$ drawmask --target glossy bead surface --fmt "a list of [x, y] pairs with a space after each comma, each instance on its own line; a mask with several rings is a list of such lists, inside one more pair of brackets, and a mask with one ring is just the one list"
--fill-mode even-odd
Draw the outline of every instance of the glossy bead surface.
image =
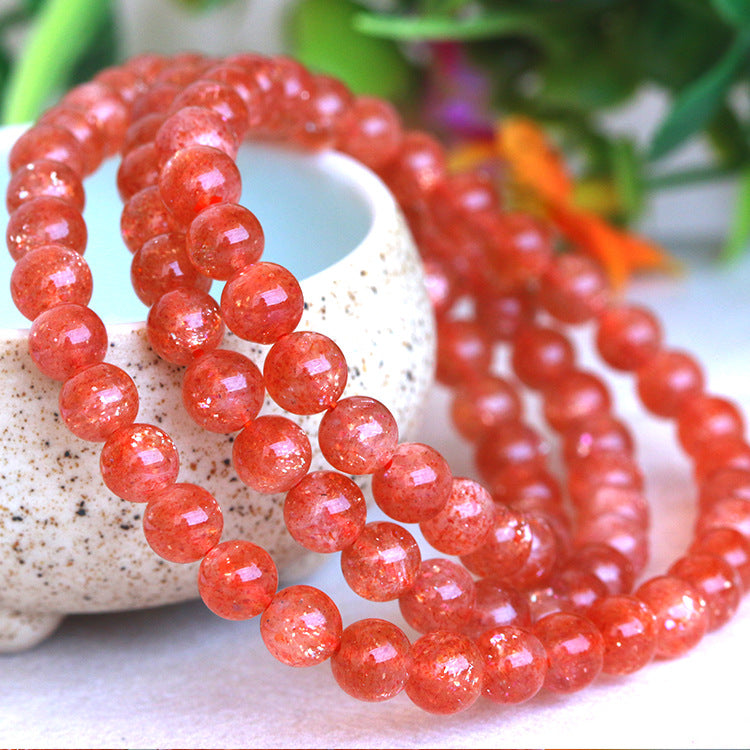
[[14, 173], [24, 165], [44, 159], [61, 163], [69, 167], [72, 171], [80, 176], [84, 175], [83, 166], [83, 157], [79, 143], [73, 135], [67, 129], [49, 123], [35, 124], [17, 139], [10, 150], [8, 161], [10, 172]]
[[147, 319], [147, 334], [149, 342], [160, 357], [175, 364], [188, 365], [196, 358], [217, 348], [220, 344], [224, 335], [224, 326], [218, 306], [208, 294], [197, 289], [189, 288], [178, 288], [162, 295], [150, 309]]
[[104, 441], [116, 430], [134, 422], [137, 416], [139, 405], [138, 391], [134, 383], [124, 370], [103, 361], [79, 371], [63, 383], [59, 396], [60, 416], [70, 431], [81, 439], [96, 442]]
[[132, 502], [147, 502], [152, 494], [175, 482], [179, 469], [179, 455], [171, 438], [161, 429], [153, 425], [137, 423], [120, 428], [109, 437], [102, 449], [100, 456], [100, 468], [105, 485], [116, 495]]
[[123, 158], [117, 171], [117, 186], [120, 197], [123, 201], [127, 201], [134, 195], [141, 190], [157, 184], [159, 175], [158, 155], [153, 143], [145, 143], [130, 150]]
[[531, 625], [531, 615], [528, 600], [525, 596], [511, 587], [503, 584], [499, 579], [481, 578], [475, 581], [475, 599], [474, 608], [469, 619], [462, 629], [462, 633], [476, 640], [483, 632], [497, 627], [512, 626], [527, 628]]
[[175, 99], [172, 104], [172, 110], [177, 111], [185, 107], [197, 107], [207, 109], [218, 114], [221, 120], [225, 122], [235, 138], [237, 143], [241, 142], [248, 127], [248, 111], [247, 106], [235, 89], [230, 85], [214, 80], [200, 79], [187, 86]]
[[472, 552], [483, 545], [494, 523], [495, 509], [492, 498], [484, 487], [473, 480], [466, 478], [453, 478], [450, 493], [445, 505], [436, 515], [420, 524], [420, 530], [427, 541], [437, 550], [445, 554], [462, 555]]
[[635, 596], [646, 603], [656, 616], [657, 638], [656, 656], [663, 658], [675, 658], [681, 656], [697, 645], [708, 630], [708, 616], [705, 602], [700, 593], [687, 582], [673, 576], [660, 576], [646, 581], [635, 591]]
[[661, 325], [653, 314], [644, 308], [630, 305], [613, 306], [603, 311], [599, 318], [596, 339], [597, 349], [606, 363], [618, 370], [629, 371], [635, 370], [647, 363], [649, 359], [655, 355], [661, 346], [662, 338]]
[[545, 420], [556, 431], [563, 432], [569, 429], [578, 422], [609, 411], [611, 404], [611, 397], [607, 388], [600, 378], [593, 373], [577, 370], [573, 370], [560, 377], [553, 385], [545, 391], [543, 409]]
[[315, 414], [334, 406], [343, 392], [348, 376], [346, 360], [340, 348], [328, 337], [312, 331], [298, 331], [283, 336], [272, 346], [265, 359], [263, 371], [268, 393], [279, 406], [294, 414]]
[[420, 568], [421, 557], [418, 545], [410, 533], [400, 526], [389, 522], [374, 522], [366, 525], [355, 542], [343, 550], [341, 556], [341, 568], [345, 579], [352, 590], [361, 597], [373, 601], [386, 601], [398, 598], [414, 584]]
[[447, 715], [456, 713], [470, 707], [481, 694], [484, 669], [484, 662], [480, 651], [474, 643], [461, 634], [439, 631], [423, 636], [413, 644], [410, 653], [409, 677], [405, 687], [406, 693], [415, 705], [430, 713]]
[[356, 621], [343, 631], [339, 649], [331, 657], [331, 668], [335, 680], [346, 693], [362, 701], [378, 702], [390, 699], [402, 691], [408, 676], [408, 659], [410, 644], [405, 634], [396, 626], [384, 620], [372, 618]]
[[572, 425], [566, 429], [562, 435], [563, 447], [563, 455], [566, 462], [571, 463], [577, 459], [586, 458], [594, 453], [607, 452], [632, 455], [634, 447], [632, 435], [625, 425], [608, 413], [597, 413]]
[[159, 195], [178, 223], [186, 229], [196, 216], [210, 205], [225, 202], [235, 203], [239, 200], [241, 193], [241, 178], [239, 170], [231, 157], [223, 152], [208, 146], [192, 146], [176, 152], [163, 167], [158, 183]]
[[708, 443], [718, 438], [730, 437], [741, 439], [744, 433], [744, 420], [737, 406], [723, 398], [702, 394], [686, 401], [677, 414], [678, 437], [680, 444], [689, 455], [696, 455]]
[[280, 590], [273, 598], [261, 617], [260, 630], [264, 643], [271, 654], [282, 663], [296, 667], [306, 667], [321, 663], [330, 657], [339, 648], [342, 632], [342, 622], [339, 610], [329, 596], [319, 589], [305, 585], [296, 585]]
[[284, 518], [287, 529], [293, 538], [307, 549], [321, 553], [340, 551], [354, 542], [365, 526], [367, 513], [365, 498], [359, 486], [345, 475], [328, 471], [316, 471], [308, 474], [290, 489], [284, 503]]
[[492, 358], [491, 343], [485, 332], [478, 323], [468, 320], [438, 320], [437, 363], [436, 378], [443, 384], [453, 386], [488, 374]]
[[286, 492], [304, 477], [309, 468], [312, 454], [309, 440], [304, 430], [295, 423], [285, 417], [270, 415], [264, 415], [248, 423], [236, 437], [233, 444], [233, 465], [239, 477], [244, 483], [262, 493]]
[[730, 528], [738, 531], [750, 542], [750, 500], [738, 497], [728, 497], [717, 501], [709, 508], [700, 514], [696, 524], [696, 535], [700, 535], [712, 529], [719, 528]]
[[250, 359], [235, 351], [217, 349], [195, 360], [186, 370], [182, 385], [182, 400], [188, 414], [200, 426], [212, 432], [225, 433], [237, 431], [257, 416], [263, 403], [264, 391], [262, 376], [257, 366]]
[[522, 407], [518, 392], [508, 381], [498, 377], [489, 376], [466, 383], [456, 389], [451, 406], [451, 419], [461, 435], [469, 440], [477, 441], [501, 424], [520, 419]]
[[208, 207], [199, 213], [191, 223], [187, 235], [187, 251], [191, 260], [200, 271], [213, 279], [222, 280], [228, 279], [236, 272], [259, 260], [264, 248], [264, 234], [259, 221], [251, 211], [240, 205], [233, 203], [220, 203]]
[[143, 519], [144, 536], [151, 547], [160, 557], [172, 562], [187, 563], [198, 561], [219, 543], [223, 527], [222, 511], [216, 499], [206, 490], [196, 485], [187, 483], [176, 483], [168, 486], [152, 494], [147, 504]]
[[465, 568], [450, 560], [438, 558], [432, 558], [422, 562], [414, 583], [410, 589], [399, 597], [399, 605], [401, 613], [409, 625], [422, 634], [438, 630], [461, 631], [468, 622], [472, 614], [475, 601], [474, 581], [471, 575]]
[[635, 460], [629, 455], [621, 453], [607, 452], [598, 452], [581, 459], [576, 459], [570, 464], [568, 472], [568, 490], [573, 504], [577, 507], [585, 507], [598, 490], [604, 487], [632, 491], [639, 491], [643, 489], [643, 476]]
[[[73, 136], [78, 145], [81, 162], [81, 177], [94, 172], [102, 162], [105, 144], [104, 135], [99, 129], [94, 122], [89, 119], [83, 111], [67, 106], [57, 105], [43, 112], [38, 121], [39, 124], [55, 126], [67, 131]], [[75, 169], [71, 163], [71, 168]]]
[[690, 547], [689, 552], [696, 554], [706, 554], [716, 556], [728, 563], [738, 574], [742, 583], [744, 592], [750, 589], [750, 542], [740, 532], [731, 528], [717, 527], [706, 531], [698, 536]]
[[547, 689], [557, 693], [570, 693], [580, 690], [592, 682], [602, 670], [604, 651], [604, 641], [600, 632], [588, 619], [571, 613], [557, 612], [544, 617], [535, 624], [532, 631], [542, 643], [548, 654], [548, 669], [544, 684]]
[[121, 235], [128, 249], [133, 253], [140, 249], [144, 243], [156, 236], [176, 232], [179, 228], [178, 224], [163, 202], [157, 186], [151, 186], [143, 189], [131, 197], [123, 207], [120, 223]]
[[271, 344], [295, 330], [303, 314], [304, 302], [301, 288], [295, 276], [284, 267], [274, 263], [261, 262], [253, 263], [232, 275], [224, 286], [221, 297], [221, 311], [227, 327], [242, 339], [263, 344]]
[[81, 254], [85, 251], [88, 237], [86, 225], [79, 210], [59, 197], [43, 195], [21, 204], [10, 216], [6, 229], [7, 247], [12, 258], [16, 261], [32, 250], [45, 245], [54, 244], [65, 246]]
[[591, 573], [604, 583], [610, 596], [631, 592], [635, 577], [632, 565], [623, 554], [608, 545], [598, 543], [584, 545], [577, 549], [569, 562], [573, 566], [583, 571]]
[[515, 337], [512, 358], [512, 364], [515, 374], [523, 383], [532, 388], [539, 389], [550, 386], [574, 368], [575, 352], [568, 338], [555, 329], [531, 326], [524, 326]]
[[657, 639], [656, 616], [644, 602], [634, 597], [621, 595], [607, 597], [595, 602], [586, 615], [602, 633], [604, 644], [603, 672], [607, 674], [623, 675], [632, 673], [642, 668], [652, 660], [656, 651]]
[[198, 587], [201, 597], [208, 608], [221, 617], [232, 620], [240, 620], [249, 619], [258, 615], [269, 605], [276, 591], [278, 583], [278, 575], [276, 567], [270, 555], [262, 548], [250, 542], [239, 540], [234, 540], [221, 543], [212, 549], [204, 558], [200, 565], [198, 577]]
[[389, 463], [375, 472], [372, 481], [372, 491], [376, 504], [387, 515], [397, 521], [405, 523], [417, 523], [434, 517], [445, 505], [451, 492], [453, 478], [447, 462], [436, 450], [420, 443], [405, 443], [398, 446]]
[[115, 154], [119, 149], [122, 143], [128, 123], [128, 107], [120, 96], [106, 83], [99, 81], [92, 81], [78, 85], [66, 94], [61, 101], [61, 105], [81, 110], [103, 135], [105, 156]]
[[654, 414], [664, 417], [674, 417], [689, 400], [701, 393], [704, 386], [704, 376], [700, 365], [689, 355], [681, 351], [663, 350], [653, 356], [637, 373], [637, 390], [643, 405]]
[[391, 460], [398, 443], [398, 429], [395, 419], [389, 410], [377, 400], [364, 396], [353, 396], [341, 400], [324, 414], [320, 424], [318, 438], [321, 451], [328, 462], [336, 469], [350, 474], [369, 474], [384, 466]]
[[403, 138], [400, 117], [393, 105], [382, 100], [371, 97], [362, 96], [355, 99], [342, 123], [338, 146], [340, 150], [373, 169], [381, 167], [392, 159], [396, 154]]
[[59, 304], [72, 303], [85, 307], [90, 300], [93, 288], [92, 276], [88, 265], [81, 255], [72, 249], [58, 245], [46, 245], [34, 249], [18, 260], [11, 274], [10, 285], [11, 295], [16, 306], [21, 313], [30, 320], [34, 320], [39, 314]]
[[65, 381], [79, 370], [102, 361], [106, 354], [108, 342], [107, 331], [102, 321], [90, 308], [72, 303], [58, 305], [39, 314], [32, 323], [29, 333], [28, 345], [31, 358], [39, 370], [52, 379]]
[[484, 661], [483, 694], [494, 702], [502, 704], [517, 704], [528, 700], [538, 693], [544, 683], [547, 670], [547, 654], [543, 645], [537, 637], [526, 630], [512, 626], [500, 626], [487, 630], [478, 637], [477, 644]]
[[475, 455], [476, 465], [483, 478], [492, 486], [501, 479], [505, 470], [509, 468], [523, 467], [529, 470], [544, 469], [548, 446], [537, 431], [520, 421], [502, 423], [490, 432], [478, 443]]
[[529, 552], [519, 569], [507, 572], [504, 576], [510, 585], [522, 590], [529, 589], [547, 582], [551, 576], [558, 562], [560, 555], [560, 544], [551, 520], [541, 514], [535, 513], [526, 514], [526, 522], [530, 531], [531, 543]]
[[594, 261], [582, 255], [574, 253], [568, 253], [557, 256], [540, 280], [539, 299], [542, 306], [559, 321], [570, 324], [581, 324], [603, 311], [609, 296], [606, 277], [601, 267]]
[[425, 132], [414, 131], [406, 133], [402, 139], [396, 156], [380, 170], [381, 176], [402, 206], [418, 201], [430, 192], [444, 177], [447, 170], [445, 149], [435, 138]]
[[[211, 148], [221, 152], [233, 160], [237, 154], [237, 138], [232, 128], [218, 113], [199, 106], [187, 106], [167, 117], [156, 134], [154, 141], [160, 163], [164, 164], [179, 151], [193, 147]], [[169, 107], [174, 107], [174, 101]]]
[[742, 438], [730, 436], [723, 436], [714, 438], [699, 446], [694, 457], [694, 473], [699, 484], [711, 478], [714, 473], [730, 470], [739, 470], [750, 471], [750, 444]]
[[40, 196], [47, 196], [59, 198], [79, 211], [83, 211], [85, 202], [85, 196], [80, 176], [68, 166], [61, 163], [45, 159], [41, 159], [21, 166], [11, 177], [6, 190], [6, 206], [9, 213], [13, 213], [21, 204]]

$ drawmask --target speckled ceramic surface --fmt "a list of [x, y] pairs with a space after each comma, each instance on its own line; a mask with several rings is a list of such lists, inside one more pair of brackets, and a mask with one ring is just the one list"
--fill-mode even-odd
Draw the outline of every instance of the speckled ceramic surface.
[[[57, 414], [58, 385], [37, 373], [27, 353], [25, 325], [7, 305], [1, 310], [0, 353], [3, 405], [0, 411], [0, 581], [0, 651], [26, 648], [51, 633], [64, 614], [140, 608], [196, 597], [196, 565], [176, 565], [157, 558], [144, 541], [141, 528], [143, 507], [112, 496], [98, 474], [99, 444], [86, 443], [67, 432]], [[434, 330], [415, 249], [396, 206], [380, 182], [359, 165], [337, 154], [307, 156], [254, 146], [242, 150], [243, 201], [257, 213], [267, 233], [266, 259], [286, 264], [301, 278], [307, 306], [300, 327], [333, 336], [348, 357], [349, 381], [345, 395], [358, 393], [376, 396], [393, 410], [406, 437], [417, 422], [434, 370]], [[86, 255], [95, 278], [95, 293], [91, 305], [107, 321], [111, 348], [107, 360], [126, 369], [138, 384], [142, 403], [137, 421], [153, 421], [174, 436], [182, 457], [179, 481], [197, 482], [216, 495], [225, 511], [224, 539], [243, 537], [266, 547], [277, 561], [282, 581], [298, 579], [317, 562], [316, 556], [300, 548], [285, 531], [282, 513], [283, 495], [261, 496], [240, 483], [231, 466], [231, 437], [207, 433], [190, 422], [181, 407], [180, 386], [183, 369], [160, 362], [147, 344], [143, 323], [131, 323], [146, 314], [127, 284], [130, 256], [116, 233], [119, 204], [113, 187], [115, 165], [111, 164], [88, 183], [86, 216], [91, 231]], [[237, 348], [261, 363], [267, 348], [248, 344], [228, 333], [223, 346]], [[296, 418], [310, 433], [313, 444], [319, 416]], [[12, 262], [4, 257], [0, 270], [6, 290]], [[313, 469], [327, 465], [319, 454], [314, 456]], [[262, 413], [281, 411], [267, 400]]]

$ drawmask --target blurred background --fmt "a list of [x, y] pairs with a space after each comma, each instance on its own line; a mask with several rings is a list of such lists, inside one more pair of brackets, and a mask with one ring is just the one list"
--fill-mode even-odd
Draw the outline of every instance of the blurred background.
[[[356, 93], [382, 95], [397, 105], [408, 124], [436, 132], [451, 149], [455, 164], [503, 171], [504, 164], [523, 170], [508, 149], [506, 124], [523, 122], [538, 154], [552, 162], [559, 151], [565, 158], [525, 180], [537, 190], [564, 168], [572, 183], [565, 200], [616, 229], [635, 229], [673, 247], [686, 240], [705, 244], [706, 252], [729, 262], [744, 252], [750, 241], [750, 0], [0, 0], [0, 93], [4, 123], [31, 121], [64, 89], [135, 53], [195, 50], [221, 55], [244, 50], [293, 55], [316, 71], [340, 76]], [[632, 263], [632, 271], [667, 265], [652, 260]]]

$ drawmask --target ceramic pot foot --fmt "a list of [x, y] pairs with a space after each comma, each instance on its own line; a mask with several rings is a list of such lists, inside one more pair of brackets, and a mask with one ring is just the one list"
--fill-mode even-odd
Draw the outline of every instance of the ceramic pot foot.
[[57, 613], [32, 613], [0, 608], [0, 653], [10, 653], [25, 650], [31, 648], [47, 638], [56, 630], [64, 616]]

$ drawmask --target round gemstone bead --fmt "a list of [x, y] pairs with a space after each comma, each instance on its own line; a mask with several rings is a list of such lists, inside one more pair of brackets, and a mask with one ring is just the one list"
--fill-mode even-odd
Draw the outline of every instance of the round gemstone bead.
[[163, 114], [155, 114], [144, 115], [136, 121], [128, 128], [123, 145], [122, 150], [123, 155], [127, 155], [131, 151], [143, 145], [152, 144], [157, 132], [166, 118]]
[[730, 436], [725, 436], [712, 439], [698, 448], [694, 457], [694, 471], [696, 479], [700, 482], [710, 479], [714, 473], [732, 469], [750, 471], [750, 445], [743, 439]]
[[198, 561], [219, 543], [223, 527], [223, 517], [221, 509], [215, 498], [206, 490], [196, 485], [187, 483], [178, 483], [167, 486], [151, 495], [144, 514], [143, 523], [145, 538], [153, 550], [160, 556], [169, 561], [179, 563], [188, 563]]
[[203, 428], [215, 433], [227, 433], [237, 431], [256, 417], [263, 403], [264, 391], [262, 376], [257, 366], [248, 358], [235, 351], [217, 349], [195, 360], [186, 370], [182, 385], [182, 397], [185, 408], [190, 417]]
[[445, 505], [436, 515], [420, 524], [420, 530], [427, 541], [439, 552], [452, 555], [463, 555], [474, 551], [483, 545], [493, 525], [495, 514], [494, 504], [491, 496], [479, 483], [467, 478], [453, 478], [451, 486], [451, 491]]
[[398, 443], [398, 427], [392, 414], [384, 405], [372, 398], [363, 396], [353, 396], [341, 400], [324, 414], [320, 423], [318, 439], [321, 451], [328, 462], [336, 469], [350, 474], [369, 474], [386, 465], [394, 454]]
[[[156, 134], [154, 141], [160, 164], [164, 164], [179, 151], [188, 148], [198, 147], [213, 148], [233, 159], [237, 156], [238, 144], [236, 135], [231, 125], [225, 121], [219, 113], [200, 106], [186, 106], [166, 118]], [[178, 96], [169, 107], [174, 108], [179, 98]]]
[[636, 370], [647, 363], [659, 350], [662, 340], [662, 331], [659, 322], [651, 312], [640, 307], [629, 305], [609, 307], [600, 315], [596, 337], [596, 345], [601, 356], [607, 364], [619, 370], [628, 371]]
[[361, 96], [356, 98], [342, 121], [337, 149], [350, 156], [372, 169], [378, 169], [395, 157], [403, 138], [400, 116], [392, 105], [382, 100], [366, 96]]
[[308, 149], [319, 149], [332, 146], [336, 141], [342, 118], [348, 110], [354, 100], [353, 95], [343, 83], [329, 76], [323, 75], [314, 75], [309, 100], [306, 110], [307, 114], [305, 121], [290, 134], [294, 143]]
[[[518, 570], [508, 572], [506, 576], [509, 584], [523, 590], [544, 584], [548, 581], [558, 563], [561, 544], [551, 520], [539, 513], [531, 513], [526, 515], [526, 522], [530, 531], [531, 539], [531, 545], [528, 555]], [[496, 570], [493, 574], [499, 574]]]
[[559, 321], [570, 324], [580, 324], [599, 314], [605, 308], [609, 295], [606, 277], [601, 267], [594, 261], [582, 255], [574, 253], [566, 253], [555, 258], [541, 278], [539, 290], [539, 300], [542, 306]]
[[267, 649], [279, 661], [294, 667], [306, 667], [321, 663], [327, 659], [338, 649], [342, 635], [342, 620], [338, 609], [329, 596], [319, 589], [305, 585], [295, 585], [279, 591], [273, 598], [261, 617], [260, 632]]
[[414, 704], [426, 711], [436, 714], [453, 714], [469, 708], [481, 694], [484, 669], [482, 654], [473, 642], [461, 634], [439, 631], [423, 636], [413, 644], [410, 653], [409, 676], [405, 688], [407, 694]]
[[94, 76], [93, 80], [99, 83], [105, 84], [119, 96], [125, 104], [129, 107], [137, 96], [146, 89], [147, 84], [135, 71], [120, 67], [111, 66], [100, 71]]
[[[57, 126], [71, 134], [77, 143], [80, 155], [81, 165], [81, 176], [93, 173], [101, 163], [104, 155], [104, 135], [86, 115], [83, 111], [67, 106], [57, 105], [43, 113], [38, 120], [39, 125]], [[69, 164], [75, 171], [74, 162]], [[66, 139], [65, 144], [70, 142]]]
[[568, 472], [568, 489], [570, 497], [574, 505], [581, 508], [586, 507], [598, 490], [604, 487], [632, 491], [641, 491], [643, 487], [643, 477], [637, 464], [631, 455], [612, 452], [596, 452], [584, 458], [575, 460], [570, 464]]
[[690, 356], [684, 352], [671, 350], [662, 350], [650, 358], [646, 364], [637, 371], [637, 390], [643, 405], [654, 414], [664, 417], [674, 417], [687, 402], [702, 392], [704, 385], [704, 376], [700, 365]]
[[59, 304], [72, 303], [85, 307], [90, 300], [93, 288], [92, 276], [88, 265], [81, 255], [72, 249], [59, 245], [46, 245], [34, 249], [18, 260], [11, 274], [10, 287], [13, 300], [19, 311], [28, 319], [33, 320], [41, 313]]
[[106, 328], [99, 317], [87, 307], [72, 303], [58, 305], [41, 313], [34, 319], [29, 332], [29, 353], [36, 366], [42, 373], [55, 380], [65, 381], [79, 370], [102, 361], [106, 354], [108, 341]]
[[168, 434], [156, 426], [137, 423], [122, 427], [110, 435], [103, 447], [100, 456], [100, 468], [103, 480], [107, 486], [115, 495], [132, 502], [147, 502], [152, 494], [174, 483], [179, 472], [179, 457], [176, 447]]
[[534, 429], [519, 421], [505, 423], [495, 428], [478, 444], [475, 456], [476, 465], [483, 478], [492, 486], [501, 481], [507, 469], [521, 467], [532, 472], [545, 468], [548, 445]]
[[409, 639], [398, 627], [384, 620], [371, 618], [357, 621], [343, 631], [339, 649], [331, 657], [331, 668], [335, 680], [346, 693], [362, 701], [378, 702], [390, 699], [402, 691], [408, 676]]
[[163, 81], [154, 84], [136, 97], [133, 103], [131, 113], [131, 120], [136, 123], [145, 116], [153, 114], [159, 114], [166, 118], [174, 100], [180, 92], [180, 88], [177, 84]]
[[543, 617], [534, 626], [532, 631], [542, 643], [548, 654], [548, 669], [544, 684], [547, 689], [559, 693], [570, 693], [580, 690], [592, 682], [602, 670], [604, 651], [604, 640], [598, 629], [587, 619], [578, 615], [562, 612], [556, 612]]
[[125, 202], [141, 190], [158, 184], [159, 170], [158, 158], [154, 144], [150, 142], [137, 146], [126, 153], [120, 164], [117, 174], [117, 186], [120, 197]]
[[121, 216], [120, 226], [122, 239], [133, 254], [152, 238], [161, 235], [180, 231], [178, 224], [163, 202], [157, 186], [151, 186], [143, 189], [131, 197], [124, 206]]
[[551, 385], [573, 369], [575, 360], [575, 352], [569, 339], [559, 332], [553, 329], [535, 326], [524, 326], [514, 338], [512, 356], [512, 366], [516, 375], [523, 383], [532, 388], [541, 389]]
[[80, 144], [71, 132], [64, 128], [48, 123], [42, 123], [35, 125], [20, 136], [11, 148], [8, 160], [10, 172], [14, 173], [24, 165], [44, 159], [61, 163], [67, 166], [75, 173], [80, 176], [84, 175], [83, 166], [84, 162]]
[[728, 622], [737, 610], [743, 593], [742, 583], [737, 572], [728, 562], [709, 554], [698, 554], [694, 553], [683, 557], [674, 562], [668, 571], [671, 575], [686, 581], [692, 585], [705, 600], [708, 619], [708, 631], [716, 630]]
[[534, 305], [532, 297], [523, 289], [497, 292], [489, 289], [478, 289], [476, 296], [476, 316], [478, 320], [482, 320], [493, 340], [512, 341], [524, 328], [532, 323], [534, 316]]
[[236, 272], [259, 260], [263, 252], [265, 240], [263, 230], [255, 214], [243, 206], [233, 203], [220, 203], [206, 208], [197, 215], [190, 225], [187, 236], [187, 251], [191, 260], [200, 271], [211, 278], [219, 280], [227, 280]]
[[436, 139], [424, 132], [414, 131], [405, 134], [401, 141], [397, 154], [381, 171], [381, 176], [394, 194], [401, 205], [413, 204], [426, 196], [445, 177], [447, 169], [445, 149]]
[[53, 196], [43, 195], [22, 203], [10, 216], [6, 229], [7, 246], [12, 258], [18, 260], [32, 250], [45, 245], [54, 244], [65, 246], [81, 254], [85, 252], [87, 241], [87, 229], [80, 211], [64, 200]]
[[643, 583], [635, 592], [635, 596], [646, 603], [656, 616], [657, 640], [656, 656], [663, 658], [677, 658], [697, 645], [707, 631], [709, 619], [705, 601], [699, 592], [687, 582], [673, 576], [658, 576]]
[[484, 661], [483, 694], [494, 702], [502, 704], [517, 704], [528, 700], [538, 693], [544, 683], [547, 670], [547, 654], [543, 645], [535, 635], [521, 628], [512, 626], [501, 626], [488, 629], [477, 638], [477, 645]]
[[103, 362], [91, 366], [77, 372], [63, 384], [59, 396], [60, 416], [70, 431], [81, 439], [97, 442], [104, 441], [116, 430], [134, 422], [138, 412], [139, 400], [137, 388], [125, 371], [108, 363]]
[[361, 597], [373, 601], [387, 601], [396, 599], [412, 587], [419, 572], [421, 557], [418, 545], [410, 533], [398, 525], [388, 522], [376, 522], [367, 524], [355, 542], [343, 550], [341, 556], [341, 568], [345, 579], [352, 590]]
[[258, 262], [234, 273], [225, 284], [221, 297], [222, 314], [228, 328], [242, 339], [263, 344], [271, 344], [295, 330], [302, 316], [304, 308], [303, 294], [296, 277], [284, 267], [274, 263]]
[[[186, 107], [195, 107], [207, 109], [216, 113], [227, 125], [234, 136], [237, 143], [241, 142], [248, 127], [248, 110], [247, 106], [236, 90], [230, 85], [214, 80], [200, 79], [186, 87], [175, 99], [172, 104], [172, 110], [176, 112]], [[210, 143], [206, 145], [215, 145]]]
[[622, 553], [607, 545], [599, 543], [584, 545], [578, 548], [568, 563], [577, 569], [591, 573], [604, 583], [610, 596], [630, 592], [634, 582], [634, 574], [632, 565]]
[[453, 386], [487, 374], [491, 364], [492, 356], [491, 343], [482, 327], [472, 320], [443, 320], [437, 322], [437, 361], [436, 378], [443, 384]]
[[201, 597], [208, 608], [221, 617], [232, 620], [243, 620], [252, 618], [263, 612], [270, 603], [276, 591], [278, 583], [278, 573], [272, 558], [264, 549], [250, 542], [239, 540], [231, 540], [219, 544], [206, 555], [200, 565], [198, 579], [198, 586]]
[[484, 378], [471, 381], [456, 389], [451, 406], [451, 418], [460, 434], [469, 440], [476, 441], [481, 439], [495, 428], [507, 422], [520, 420], [522, 407], [518, 392], [507, 380], [492, 376], [487, 376]]
[[594, 603], [586, 615], [602, 633], [604, 645], [603, 673], [621, 675], [633, 673], [642, 668], [652, 660], [656, 652], [657, 638], [656, 617], [649, 607], [642, 601], [633, 596], [607, 596]]
[[580, 545], [601, 543], [609, 546], [620, 552], [630, 563], [635, 574], [639, 574], [648, 562], [649, 550], [647, 531], [638, 519], [616, 512], [588, 516], [580, 520], [577, 528], [576, 543]]
[[163, 201], [179, 224], [186, 229], [196, 216], [210, 205], [225, 202], [237, 202], [241, 194], [241, 178], [239, 170], [232, 158], [222, 151], [208, 146], [192, 146], [176, 152], [163, 167], [159, 180], [158, 190]]
[[489, 250], [496, 267], [512, 280], [522, 282], [539, 277], [548, 267], [553, 256], [553, 234], [536, 218], [527, 213], [515, 212], [507, 212], [496, 219], [492, 217], [486, 224], [489, 228]]
[[185, 365], [190, 363], [196, 358], [217, 348], [221, 343], [224, 333], [224, 326], [218, 306], [212, 298], [206, 293], [194, 288], [178, 288], [162, 295], [152, 307], [147, 318], [147, 333], [150, 344], [160, 357], [175, 364]]
[[737, 529], [718, 527], [709, 530], [698, 536], [691, 546], [689, 552], [695, 554], [704, 554], [716, 556], [729, 564], [739, 574], [745, 592], [750, 588], [750, 543]]
[[700, 489], [700, 507], [702, 511], [706, 511], [718, 501], [730, 498], [736, 498], [750, 501], [750, 471], [741, 469], [730, 468], [715, 471], [702, 482]]
[[128, 124], [128, 107], [123, 100], [110, 86], [100, 81], [93, 81], [80, 84], [68, 92], [61, 101], [61, 105], [83, 111], [87, 117], [103, 135], [105, 155], [113, 155], [120, 149]]
[[588, 610], [594, 603], [607, 596], [607, 589], [604, 583], [592, 573], [584, 571], [572, 566], [567, 566], [561, 570], [557, 570], [550, 581], [551, 588], [561, 596], [567, 604], [565, 608], [577, 614], [587, 615]]
[[288, 491], [284, 505], [284, 518], [287, 529], [293, 538], [305, 548], [321, 553], [340, 551], [354, 542], [360, 534], [365, 525], [367, 512], [364, 496], [357, 484], [345, 475], [328, 471], [316, 471], [307, 475]]
[[600, 414], [607, 414], [611, 405], [611, 397], [608, 390], [600, 378], [592, 373], [577, 370], [573, 370], [562, 376], [552, 386], [545, 390], [543, 410], [547, 423], [558, 432], [564, 432], [578, 422]]
[[375, 472], [372, 481], [372, 492], [376, 503], [384, 513], [395, 520], [404, 523], [415, 523], [427, 520], [435, 516], [445, 505], [452, 489], [452, 474], [446, 461], [436, 450], [420, 443], [406, 443], [398, 446], [389, 463]]
[[684, 450], [691, 455], [696, 455], [708, 444], [715, 439], [727, 437], [741, 439], [744, 433], [744, 420], [736, 405], [724, 399], [703, 394], [687, 400], [680, 409], [677, 417], [678, 439]]
[[185, 236], [179, 233], [168, 233], [153, 237], [145, 242], [141, 248], [134, 254], [131, 265], [131, 282], [138, 297], [146, 306], [151, 306], [165, 293], [181, 287], [191, 287], [207, 293], [211, 286], [211, 279], [199, 273], [190, 260], [185, 249]]
[[625, 425], [608, 413], [596, 413], [570, 426], [562, 435], [563, 445], [563, 455], [566, 462], [571, 463], [578, 459], [586, 458], [594, 453], [607, 452], [632, 455], [634, 447], [632, 436]]
[[472, 614], [475, 601], [474, 579], [465, 568], [450, 560], [434, 558], [422, 562], [419, 572], [412, 587], [399, 597], [399, 604], [402, 615], [409, 625], [421, 633], [426, 633], [438, 630], [461, 631], [468, 622]]
[[312, 331], [300, 331], [286, 334], [274, 344], [266, 356], [263, 373], [268, 393], [279, 406], [293, 414], [315, 414], [334, 406], [340, 397], [346, 385], [348, 374], [346, 361], [340, 348], [328, 337]]
[[717, 501], [709, 508], [700, 514], [696, 524], [696, 536], [716, 528], [729, 528], [738, 531], [750, 542], [750, 500], [739, 497], [728, 497]]
[[246, 424], [242, 431], [237, 435], [233, 444], [233, 465], [243, 483], [262, 493], [287, 492], [304, 477], [309, 468], [312, 454], [309, 440], [304, 430], [295, 423], [284, 417], [272, 415], [264, 415]]
[[12, 175], [6, 190], [6, 206], [9, 213], [13, 213], [21, 204], [40, 196], [48, 196], [61, 199], [79, 211], [83, 211], [85, 202], [85, 196], [80, 177], [67, 165], [46, 159], [42, 159], [22, 166]]
[[463, 633], [471, 638], [476, 639], [487, 630], [505, 626], [516, 626], [520, 628], [528, 628], [531, 624], [531, 616], [528, 598], [513, 588], [505, 585], [497, 579], [487, 578], [481, 578], [475, 582], [475, 599], [474, 608], [468, 621], [462, 629]]

